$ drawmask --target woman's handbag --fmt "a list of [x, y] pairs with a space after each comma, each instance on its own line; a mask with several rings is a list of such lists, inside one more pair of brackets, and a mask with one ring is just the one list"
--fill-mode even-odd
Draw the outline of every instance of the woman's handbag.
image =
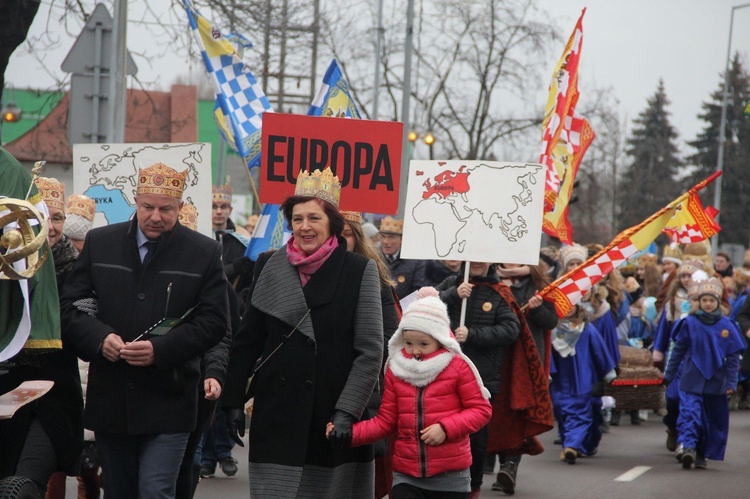
[[308, 309], [307, 311], [290, 333], [282, 337], [282, 341], [276, 347], [267, 357], [258, 359], [246, 384], [245, 401], [247, 401], [254, 396], [255, 387], [253, 382], [256, 375], [260, 368], [274, 356], [278, 351], [297, 330], [301, 324], [310, 313], [311, 309]]

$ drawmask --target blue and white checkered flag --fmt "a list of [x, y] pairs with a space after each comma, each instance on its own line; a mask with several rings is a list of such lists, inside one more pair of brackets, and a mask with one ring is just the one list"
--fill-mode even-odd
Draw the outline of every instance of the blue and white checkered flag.
[[351, 95], [347, 81], [344, 79], [343, 74], [337, 63], [336, 59], [333, 59], [323, 79], [323, 83], [318, 93], [312, 103], [307, 114], [313, 116], [322, 116], [343, 117], [360, 119], [361, 117], [354, 100]]
[[292, 234], [287, 228], [283, 215], [280, 211], [280, 205], [267, 203], [263, 207], [262, 211], [247, 247], [245, 255], [255, 262], [259, 255], [265, 251], [278, 249], [287, 243]]
[[262, 116], [264, 112], [273, 112], [270, 103], [259, 84], [242, 61], [234, 46], [216, 29], [212, 27], [208, 21], [200, 15], [189, 0], [183, 0], [193, 34], [201, 49], [201, 54], [207, 70], [216, 88], [216, 105], [214, 109], [214, 115], [220, 130], [228, 144], [239, 154], [245, 158], [249, 167], [260, 166]]

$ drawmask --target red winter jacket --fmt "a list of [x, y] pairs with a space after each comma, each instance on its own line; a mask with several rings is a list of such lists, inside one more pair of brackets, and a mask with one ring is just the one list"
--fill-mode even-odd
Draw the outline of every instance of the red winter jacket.
[[[482, 396], [480, 385], [474, 373], [463, 358], [442, 349], [423, 358], [422, 362], [440, 355], [454, 355], [450, 362], [433, 381], [421, 388], [413, 385], [395, 376], [389, 365], [386, 371], [384, 396], [377, 416], [372, 419], [356, 423], [353, 428], [352, 446], [368, 444], [397, 433], [393, 461], [393, 471], [417, 477], [428, 477], [445, 472], [467, 469], [472, 464], [469, 436], [486, 425], [491, 417], [492, 411], [489, 401]], [[420, 438], [420, 430], [439, 422], [448, 436], [440, 446], [425, 445]], [[399, 353], [408, 359], [413, 358], [403, 350]]]

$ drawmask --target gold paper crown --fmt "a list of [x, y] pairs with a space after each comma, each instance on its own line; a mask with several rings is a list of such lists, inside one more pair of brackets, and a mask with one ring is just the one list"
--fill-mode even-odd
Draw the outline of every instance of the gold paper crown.
[[396, 234], [400, 235], [403, 234], [403, 221], [395, 219], [391, 217], [386, 217], [381, 221], [380, 228], [380, 233], [391, 234]]
[[179, 223], [186, 227], [195, 231], [197, 231], [197, 222], [198, 214], [197, 209], [194, 204], [185, 203], [179, 213]]
[[179, 172], [162, 163], [155, 163], [147, 168], [139, 171], [137, 191], [137, 194], [159, 194], [181, 199], [186, 183], [187, 169], [182, 172]]
[[78, 215], [82, 216], [88, 220], [93, 222], [96, 210], [96, 202], [90, 197], [83, 195], [72, 194], [68, 199], [66, 203], [66, 213], [69, 215]]
[[699, 270], [704, 270], [704, 265], [702, 261], [698, 260], [686, 260], [678, 269], [678, 275], [687, 274], [691, 274], [691, 275], [695, 272]]
[[330, 167], [326, 167], [323, 171], [316, 170], [311, 174], [306, 171], [301, 171], [297, 179], [294, 195], [298, 196], [315, 197], [328, 202], [338, 209], [341, 190], [341, 184], [337, 176], [333, 175]]
[[698, 297], [705, 295], [710, 295], [720, 301], [722, 296], [724, 287], [721, 280], [713, 276], [712, 278], [699, 282], [698, 293]]
[[213, 186], [212, 189], [213, 198], [212, 198], [214, 202], [225, 202], [231, 205], [232, 201], [232, 187], [228, 184], [220, 186]]
[[638, 258], [638, 263], [645, 266], [650, 265], [655, 265], [658, 263], [658, 259], [656, 255], [649, 253], [645, 253]]
[[56, 178], [37, 177], [35, 181], [37, 187], [44, 201], [48, 208], [56, 208], [64, 212], [65, 210], [65, 188], [64, 183], [60, 183]]
[[700, 282], [691, 281], [687, 288], [687, 295], [688, 299], [692, 299], [697, 297], [700, 287]]
[[361, 212], [351, 211], [340, 211], [345, 220], [357, 223], [362, 223], [362, 214]]

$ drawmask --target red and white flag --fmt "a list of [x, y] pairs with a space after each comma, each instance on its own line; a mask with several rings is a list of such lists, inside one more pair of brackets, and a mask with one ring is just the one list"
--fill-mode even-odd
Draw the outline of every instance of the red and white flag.
[[569, 39], [561, 57], [554, 69], [543, 121], [542, 149], [539, 162], [546, 167], [545, 194], [545, 211], [550, 211], [554, 207], [554, 203], [560, 189], [561, 180], [565, 172], [559, 171], [554, 162], [552, 156], [565, 122], [570, 113], [570, 107], [574, 108], [578, 98], [578, 69], [583, 38], [582, 21], [586, 9], [584, 8], [572, 34]]
[[689, 190], [641, 223], [622, 232], [610, 243], [598, 253], [590, 258], [580, 266], [567, 273], [538, 293], [546, 300], [553, 303], [559, 317], [565, 317], [590, 289], [605, 276], [638, 252], [647, 248], [674, 218], [676, 213], [684, 211], [684, 205], [690, 202], [691, 198], [696, 197], [698, 192], [719, 176], [722, 172], [715, 173]]
[[674, 243], [690, 243], [699, 242], [709, 238], [718, 233], [721, 229], [715, 219], [719, 211], [712, 207], [704, 208], [696, 192], [692, 193], [688, 199], [686, 199], [664, 229], [663, 232], [667, 234]]

